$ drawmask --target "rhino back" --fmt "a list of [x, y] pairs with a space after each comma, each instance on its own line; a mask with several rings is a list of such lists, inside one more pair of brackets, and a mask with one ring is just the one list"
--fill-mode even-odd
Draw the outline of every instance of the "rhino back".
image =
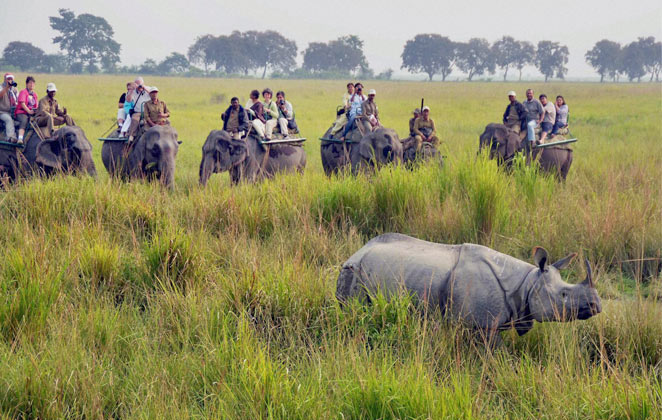
[[358, 251], [344, 264], [343, 268], [350, 268], [358, 278], [357, 280], [369, 292], [374, 293], [379, 292], [387, 296], [404, 292], [412, 295], [431, 304], [439, 305], [445, 293], [445, 289], [452, 270], [456, 263], [459, 255], [460, 246], [439, 244], [424, 241], [400, 234], [385, 234], [374, 238]]

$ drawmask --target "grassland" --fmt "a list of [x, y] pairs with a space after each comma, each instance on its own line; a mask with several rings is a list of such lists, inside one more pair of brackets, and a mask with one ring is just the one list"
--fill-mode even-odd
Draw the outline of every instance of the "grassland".
[[[372, 178], [326, 178], [322, 173], [317, 139], [330, 125], [345, 82], [220, 80], [148, 78], [168, 104], [181, 140], [174, 191], [164, 191], [156, 185], [112, 182], [103, 171], [97, 139], [111, 123], [126, 77], [37, 76], [39, 92], [49, 80], [58, 83], [58, 96], [92, 141], [100, 179], [61, 177], [22, 184], [0, 194], [0, 418], [173, 419], [196, 418], [269, 419], [423, 419], [464, 418], [629, 419], [662, 418], [662, 285], [650, 258], [660, 258], [662, 243], [662, 99], [659, 85], [536, 84], [534, 88], [549, 95], [564, 94], [570, 106], [572, 133], [579, 137], [569, 178], [564, 185], [528, 169], [505, 175], [491, 162], [476, 158], [477, 138], [486, 123], [500, 120], [508, 89], [523, 94], [524, 84], [373, 82], [384, 124], [404, 134], [409, 114], [424, 95], [439, 129], [446, 166], [424, 166], [415, 171], [385, 169]], [[604, 313], [587, 321], [568, 324], [539, 324], [526, 336], [504, 335], [505, 346], [490, 354], [464, 331], [434, 314], [423, 316], [406, 299], [340, 308], [333, 297], [338, 266], [374, 234], [393, 230], [425, 239], [451, 243], [478, 242], [527, 260], [534, 245], [543, 245], [557, 258], [575, 250], [595, 263]], [[290, 175], [257, 185], [230, 188], [227, 175], [214, 175], [204, 191], [196, 183], [202, 143], [233, 95], [245, 100], [250, 89], [268, 86], [288, 92], [307, 143], [309, 165], [304, 176]], [[571, 283], [583, 276], [578, 263], [566, 275]]]

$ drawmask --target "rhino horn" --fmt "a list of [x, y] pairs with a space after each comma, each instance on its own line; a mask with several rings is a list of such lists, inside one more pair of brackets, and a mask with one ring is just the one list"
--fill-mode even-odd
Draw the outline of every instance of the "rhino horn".
[[592, 273], [591, 266], [588, 260], [589, 259], [585, 259], [586, 270], [587, 274], [585, 280], [581, 283], [591, 288], [595, 288], [595, 285]]

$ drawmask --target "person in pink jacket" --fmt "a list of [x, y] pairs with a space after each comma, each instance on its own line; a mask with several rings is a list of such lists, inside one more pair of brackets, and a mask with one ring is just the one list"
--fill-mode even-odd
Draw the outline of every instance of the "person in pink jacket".
[[19, 122], [18, 144], [23, 144], [24, 134], [29, 122], [30, 117], [34, 116], [38, 107], [38, 96], [34, 90], [35, 84], [35, 80], [32, 76], [28, 76], [26, 80], [26, 88], [18, 93], [18, 104], [16, 110], [16, 116]]

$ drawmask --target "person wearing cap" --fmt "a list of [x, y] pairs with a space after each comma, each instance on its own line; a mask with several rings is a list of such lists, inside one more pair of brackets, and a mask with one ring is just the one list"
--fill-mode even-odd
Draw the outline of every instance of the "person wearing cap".
[[507, 107], [503, 116], [503, 124], [514, 131], [518, 134], [526, 128], [526, 111], [523, 106], [516, 98], [516, 93], [513, 91], [508, 92], [508, 97], [510, 102]]
[[46, 127], [47, 138], [53, 135], [55, 127], [65, 124], [68, 126], [74, 126], [75, 124], [72, 118], [67, 113], [67, 108], [60, 108], [60, 107], [55, 97], [57, 90], [55, 83], [48, 83], [46, 90], [47, 95], [39, 101], [38, 110], [35, 119], [38, 127]]
[[413, 110], [413, 116], [414, 117], [410, 118], [409, 123], [410, 137], [415, 137], [414, 126], [416, 119], [419, 118], [421, 112], [420, 108], [417, 108]]
[[156, 125], [170, 125], [168, 118], [170, 117], [170, 113], [165, 102], [158, 98], [158, 88], [154, 86], [150, 88], [149, 93], [150, 101], [144, 102], [144, 117], [145, 121], [150, 128]]
[[269, 88], [263, 89], [262, 95], [264, 99], [263, 105], [264, 113], [264, 117], [266, 121], [265, 126], [265, 136], [266, 140], [271, 140], [273, 135], [273, 131], [278, 123], [279, 110], [275, 103], [272, 101], [273, 91]]
[[2, 84], [2, 88], [0, 91], [0, 121], [4, 124], [5, 130], [5, 135], [8, 140], [13, 142], [16, 141], [16, 132], [13, 117], [18, 101], [18, 94], [13, 74], [7, 72], [4, 76], [4, 80]]
[[535, 99], [533, 89], [527, 89], [526, 93], [527, 99], [522, 104], [526, 112], [526, 118], [527, 140], [525, 143], [525, 150], [528, 155], [532, 149], [532, 145], [535, 140], [535, 128], [542, 122], [544, 115], [544, 111], [541, 103]]
[[436, 129], [434, 121], [430, 117], [430, 108], [426, 106], [422, 109], [422, 115], [414, 121], [414, 132], [417, 145], [417, 151], [420, 151], [423, 142], [427, 142], [435, 146], [440, 142], [437, 136]]
[[35, 82], [35, 78], [29, 75], [26, 79], [26, 88], [18, 93], [17, 106], [15, 113], [19, 123], [18, 139], [17, 144], [23, 144], [23, 137], [28, 126], [30, 117], [35, 116], [38, 106], [38, 96], [34, 90]]
[[221, 116], [223, 123], [223, 130], [227, 132], [235, 140], [240, 140], [249, 128], [249, 121], [246, 110], [239, 104], [239, 99], [236, 97], [232, 97], [230, 106]]
[[343, 95], [342, 104], [343, 109], [339, 111], [336, 121], [335, 121], [330, 133], [330, 138], [333, 138], [337, 133], [341, 131], [348, 121], [348, 112], [351, 106], [350, 101], [355, 89], [354, 84], [350, 82], [347, 85], [347, 92]]
[[361, 114], [361, 104], [368, 99], [363, 93], [363, 85], [360, 83], [356, 83], [354, 92], [350, 98], [350, 106], [348, 112], [348, 121], [345, 127], [342, 137], [344, 139], [351, 130], [352, 130], [354, 122]]
[[131, 120], [127, 133], [129, 137], [129, 141], [133, 141], [136, 134], [140, 126], [140, 122], [144, 109], [144, 104], [150, 100], [149, 93], [142, 77], [137, 77], [135, 80], [136, 88], [129, 97], [127, 96], [126, 100], [133, 102], [133, 108], [130, 110]]
[[368, 99], [361, 104], [361, 114], [360, 118], [365, 128], [365, 132], [370, 132], [380, 125], [378, 113], [378, 108], [376, 102], [374, 101], [376, 94], [376, 89], [371, 89], [368, 93]]
[[285, 139], [289, 137], [289, 130], [297, 130], [298, 128], [294, 119], [294, 113], [292, 105], [289, 101], [285, 100], [285, 94], [282, 90], [277, 92], [276, 96], [277, 100], [276, 101], [279, 112], [278, 122], [280, 129], [281, 133]]

